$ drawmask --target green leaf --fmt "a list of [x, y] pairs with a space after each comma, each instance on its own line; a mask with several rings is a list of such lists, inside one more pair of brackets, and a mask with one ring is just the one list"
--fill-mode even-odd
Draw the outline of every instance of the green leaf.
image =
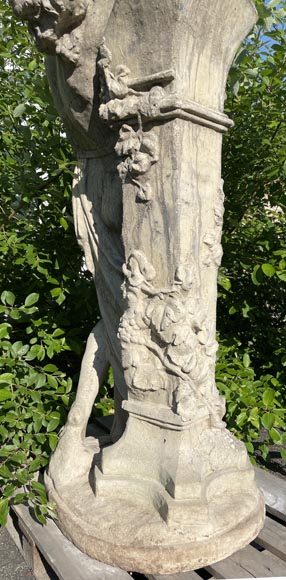
[[257, 4], [257, 6], [256, 7], [260, 18], [266, 18], [270, 16], [271, 12], [268, 7], [263, 4]]
[[248, 441], [248, 442], [245, 443], [245, 446], [249, 454], [250, 452], [251, 454], [254, 453], [254, 447], [252, 443]]
[[255, 416], [250, 416], [249, 421], [256, 429], [259, 433], [260, 427], [260, 420], [258, 416], [257, 417]]
[[21, 357], [25, 355], [26, 355], [29, 350], [29, 345], [23, 345], [22, 341], [16, 341], [12, 346], [11, 352], [14, 357]]
[[281, 434], [274, 428], [272, 428], [271, 430], [270, 428], [269, 434], [272, 440], [277, 444], [281, 444], [282, 442]]
[[28, 482], [29, 478], [28, 472], [27, 469], [22, 469], [24, 470], [17, 471], [17, 472], [15, 475], [17, 480], [21, 485], [25, 485]]
[[47, 379], [48, 383], [52, 388], [57, 389], [58, 385], [57, 379], [53, 376], [52, 375], [48, 375]]
[[64, 217], [62, 216], [60, 219], [60, 223], [62, 227], [63, 227], [65, 231], [68, 229], [68, 223]]
[[259, 448], [261, 452], [262, 456], [264, 460], [265, 461], [266, 461], [269, 454], [269, 446], [265, 444], [264, 444], [259, 447]]
[[12, 319], [15, 320], [19, 320], [21, 317], [21, 312], [17, 309], [12, 309], [9, 314]]
[[3, 383], [11, 385], [15, 380], [15, 376], [11, 373], [4, 373], [0, 374], [0, 383]]
[[32, 293], [26, 297], [24, 305], [26, 306], [24, 307], [29, 307], [38, 302], [39, 298], [39, 294], [37, 293]]
[[5, 479], [11, 479], [12, 475], [11, 472], [7, 466], [8, 465], [2, 464], [4, 465], [0, 465], [0, 476]]
[[42, 345], [36, 344], [30, 348], [30, 349], [25, 358], [27, 362], [35, 359], [36, 358], [41, 359], [43, 351], [43, 349]]
[[63, 290], [59, 287], [55, 288], [54, 288], [50, 290], [50, 293], [52, 297], [57, 297], [61, 295], [62, 291]]
[[41, 457], [36, 457], [29, 465], [28, 470], [30, 474], [35, 472], [37, 471], [45, 464], [45, 460], [40, 456]]
[[286, 462], [286, 450], [282, 448], [281, 447], [280, 451], [281, 459], [284, 461], [282, 462]]
[[250, 357], [248, 353], [245, 353], [243, 357], [243, 364], [245, 368], [249, 368], [251, 361], [250, 362]]
[[27, 502], [28, 498], [27, 493], [17, 493], [13, 498], [13, 505], [16, 505], [21, 504]]
[[53, 431], [57, 428], [60, 423], [60, 418], [52, 418], [48, 423], [47, 428], [47, 432], [49, 433]]
[[53, 332], [53, 337], [56, 338], [64, 335], [64, 331], [62, 329], [58, 328]]
[[15, 295], [10, 291], [3, 291], [1, 295], [1, 302], [10, 306], [13, 306], [15, 302]]
[[9, 486], [9, 484], [5, 486], [5, 489], [3, 493], [3, 497], [6, 498], [10, 498], [13, 494], [17, 488], [15, 485], [11, 484]]
[[257, 286], [259, 286], [263, 281], [263, 273], [261, 268], [260, 265], [256, 265], [251, 275], [253, 283]]
[[48, 364], [43, 367], [43, 370], [48, 373], [53, 373], [57, 371], [58, 371], [58, 367], [52, 364]]
[[8, 400], [12, 398], [12, 394], [9, 390], [4, 388], [0, 388], [0, 402], [2, 402]]
[[238, 427], [242, 427], [247, 421], [248, 417], [248, 415], [246, 411], [242, 411], [237, 417], [236, 420], [236, 424]]
[[7, 522], [7, 519], [9, 511], [9, 503], [8, 499], [0, 499], [0, 524], [1, 526], [5, 526]]
[[25, 111], [26, 107], [27, 106], [23, 103], [22, 103], [18, 105], [17, 105], [13, 111], [13, 114], [14, 118], [17, 118], [22, 116]]
[[9, 456], [9, 462], [15, 463], [18, 464], [22, 464], [26, 462], [26, 456], [23, 452], [19, 451], [15, 454], [13, 454]]
[[46, 491], [45, 486], [41, 483], [36, 481], [32, 481], [31, 486], [33, 490], [40, 494], [45, 496], [46, 498]]
[[33, 413], [33, 424], [35, 433], [38, 433], [41, 429], [43, 422], [43, 417], [38, 413]]
[[261, 267], [264, 274], [268, 277], [270, 277], [274, 276], [276, 271], [274, 267], [269, 263], [264, 263]]
[[34, 512], [37, 519], [42, 525], [45, 525], [46, 523], [46, 518], [41, 511], [40, 506], [34, 505]]
[[262, 397], [263, 403], [266, 407], [271, 407], [274, 401], [275, 397], [276, 394], [274, 390], [270, 388], [267, 388], [264, 392]]
[[35, 388], [38, 389], [42, 388], [46, 383], [46, 376], [43, 374], [38, 374], [34, 384]]
[[220, 275], [218, 279], [218, 284], [222, 287], [227, 291], [230, 291], [231, 287], [231, 281], [227, 277]]
[[58, 436], [54, 433], [49, 433], [48, 437], [49, 441], [49, 445], [52, 451], [55, 451], [58, 441]]
[[271, 430], [275, 422], [275, 415], [272, 413], [266, 413], [262, 415], [262, 420], [261, 418], [262, 424], [269, 432]]
[[2, 323], [1, 325], [0, 323], [0, 341], [3, 338], [9, 338], [10, 334], [9, 332], [12, 327], [10, 324], [6, 323]]

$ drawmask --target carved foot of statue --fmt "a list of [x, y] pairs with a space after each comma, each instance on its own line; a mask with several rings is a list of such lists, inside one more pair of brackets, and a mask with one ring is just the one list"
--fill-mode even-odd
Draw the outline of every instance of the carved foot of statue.
[[85, 479], [90, 469], [93, 459], [95, 453], [99, 451], [99, 441], [92, 437], [84, 438], [82, 431], [82, 423], [77, 421], [74, 425], [74, 419], [76, 415], [78, 420], [80, 413], [76, 414], [76, 409], [72, 408], [68, 421], [62, 432], [57, 448], [50, 461], [48, 471], [45, 477], [47, 483], [51, 485], [59, 492], [67, 486], [74, 479]]

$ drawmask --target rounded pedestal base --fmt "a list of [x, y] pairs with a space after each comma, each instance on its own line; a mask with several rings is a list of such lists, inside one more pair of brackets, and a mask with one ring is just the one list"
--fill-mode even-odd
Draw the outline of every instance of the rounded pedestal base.
[[[184, 514], [183, 523], [168, 525], [154, 506], [154, 498], [156, 494], [153, 489], [153, 500], [148, 504], [142, 493], [142, 482], [129, 481], [129, 498], [126, 483], [115, 479], [109, 480], [108, 493], [95, 496], [88, 479], [73, 481], [58, 494], [50, 478], [45, 476], [50, 499], [56, 502], [58, 510], [59, 525], [65, 535], [81, 550], [96, 559], [128, 571], [135, 571], [143, 573], [168, 574], [197, 569], [223, 559], [250, 543], [257, 535], [263, 525], [264, 517], [264, 505], [262, 494], [254, 484], [248, 492], [222, 494], [214, 496], [207, 504], [207, 515], [203, 510], [201, 523], [194, 502], [184, 502]], [[151, 486], [152, 482], [146, 481], [146, 487]]]

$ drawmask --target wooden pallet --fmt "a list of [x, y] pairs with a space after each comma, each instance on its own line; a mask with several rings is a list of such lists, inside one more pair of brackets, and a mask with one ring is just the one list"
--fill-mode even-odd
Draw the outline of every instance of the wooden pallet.
[[[264, 493], [267, 509], [267, 515], [265, 525], [254, 543], [220, 562], [209, 566], [202, 570], [170, 575], [152, 575], [140, 576], [140, 580], [202, 580], [215, 579], [262, 578], [269, 577], [286, 579], [286, 481], [268, 472], [257, 469], [257, 480]], [[7, 528], [34, 574], [37, 580], [131, 580], [132, 574], [96, 561], [83, 554], [64, 537], [54, 522], [50, 521], [44, 527], [33, 519], [28, 506], [19, 505], [14, 506], [8, 522]]]

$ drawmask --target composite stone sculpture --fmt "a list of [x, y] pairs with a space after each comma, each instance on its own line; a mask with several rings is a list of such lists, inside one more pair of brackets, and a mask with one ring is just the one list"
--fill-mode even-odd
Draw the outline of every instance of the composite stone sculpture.
[[[227, 73], [238, 46], [256, 21], [256, 12], [251, 0], [11, 0], [15, 13], [28, 21], [39, 50], [47, 53], [47, 72], [54, 100], [77, 156], [73, 198], [76, 234], [85, 254], [87, 267], [93, 274], [103, 319], [93, 330], [88, 340], [75, 401], [45, 478], [50, 498], [56, 500], [61, 530], [81, 549], [93, 557], [125, 569], [148, 573], [169, 573], [198, 568], [225, 557], [253, 540], [264, 523], [264, 507], [244, 445], [230, 434], [223, 421], [225, 407], [215, 385], [217, 272], [222, 256], [221, 240], [224, 206], [221, 160], [222, 136], [233, 124], [223, 111]], [[110, 364], [115, 378], [115, 417], [110, 441], [104, 444], [85, 435], [94, 400]]]

